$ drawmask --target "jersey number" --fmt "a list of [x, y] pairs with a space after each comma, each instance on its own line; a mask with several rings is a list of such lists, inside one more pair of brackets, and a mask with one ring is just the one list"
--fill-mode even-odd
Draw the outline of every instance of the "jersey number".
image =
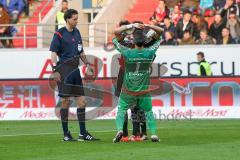
[[136, 68], [135, 72], [137, 72], [138, 74], [140, 67], [141, 63], [139, 62], [136, 63]]

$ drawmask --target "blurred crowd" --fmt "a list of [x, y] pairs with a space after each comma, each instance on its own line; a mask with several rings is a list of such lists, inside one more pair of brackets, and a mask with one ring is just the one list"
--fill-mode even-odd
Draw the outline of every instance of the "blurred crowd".
[[154, 12], [152, 17], [149, 18], [149, 23], [162, 27], [163, 31], [162, 38], [162, 45], [175, 45], [208, 44], [240, 44], [240, 18], [239, 16], [240, 0], [177, 0], [172, 2], [171, 6], [167, 4], [167, 1], [163, 0], [159, 0], [158, 5]]
[[[158, 5], [149, 19], [149, 23], [160, 26], [163, 30], [162, 39], [162, 45], [179, 45], [202, 44], [240, 44], [240, 0], [159, 0]], [[16, 28], [12, 26], [4, 26], [4, 24], [16, 24], [23, 13], [27, 16], [29, 15], [29, 5], [33, 0], [0, 0], [0, 38], [14, 36], [17, 32]], [[68, 7], [68, 0], [62, 0], [62, 9], [57, 14], [56, 24], [65, 24], [63, 16]], [[12, 47], [13, 44], [11, 39], [0, 39], [0, 47]], [[56, 26], [56, 30], [63, 26], [60, 25]]]
[[0, 48], [3, 47], [11, 48], [13, 45], [12, 40], [7, 38], [7, 37], [11, 37], [15, 35], [17, 31], [15, 27], [11, 26], [6, 26], [9, 24], [15, 24], [18, 22], [19, 18], [19, 16], [23, 13], [25, 13], [26, 16], [29, 16], [29, 4], [34, 0], [0, 0], [0, 37], [6, 37], [6, 39], [4, 39], [0, 40]]

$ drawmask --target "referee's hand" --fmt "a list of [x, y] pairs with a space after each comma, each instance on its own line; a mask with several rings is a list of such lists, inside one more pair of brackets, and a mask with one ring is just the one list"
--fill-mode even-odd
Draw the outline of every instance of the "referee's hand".
[[85, 73], [85, 81], [89, 83], [93, 82], [95, 79], [96, 78], [94, 74], [94, 69], [89, 65], [87, 65], [87, 69]]
[[87, 65], [87, 70], [86, 74], [91, 75], [89, 76], [94, 76], [94, 71], [93, 67], [91, 67], [88, 63]]
[[52, 77], [55, 81], [60, 82], [61, 80], [61, 76], [59, 72], [53, 72]]

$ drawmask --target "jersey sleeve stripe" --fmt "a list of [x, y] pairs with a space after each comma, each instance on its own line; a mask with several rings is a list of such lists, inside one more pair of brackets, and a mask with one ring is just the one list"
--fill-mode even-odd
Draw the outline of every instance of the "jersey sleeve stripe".
[[61, 38], [63, 38], [62, 34], [59, 32], [55, 32], [55, 34], [59, 36]]

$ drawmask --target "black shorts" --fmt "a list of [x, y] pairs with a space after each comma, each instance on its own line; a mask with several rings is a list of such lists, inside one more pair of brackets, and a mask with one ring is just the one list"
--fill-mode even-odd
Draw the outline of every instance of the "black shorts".
[[77, 97], [84, 96], [84, 92], [82, 80], [78, 66], [66, 65], [63, 66], [59, 68], [61, 69], [57, 70], [60, 73], [61, 77], [61, 82], [58, 82], [58, 96], [61, 97]]

